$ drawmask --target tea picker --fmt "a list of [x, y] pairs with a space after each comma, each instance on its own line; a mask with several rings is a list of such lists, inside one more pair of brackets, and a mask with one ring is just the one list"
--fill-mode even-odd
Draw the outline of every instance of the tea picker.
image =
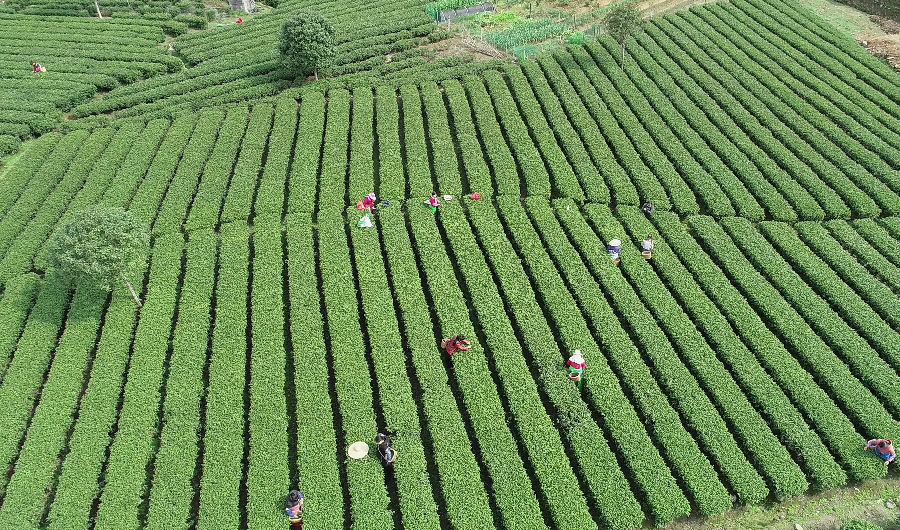
[[621, 251], [621, 241], [617, 239], [612, 239], [608, 244], [606, 248], [611, 260], [617, 265], [619, 264], [620, 260], [619, 255]]
[[885, 466], [891, 463], [896, 457], [896, 453], [891, 440], [889, 439], [874, 439], [868, 441], [864, 448], [864, 450], [872, 449], [877, 457], [883, 460]]
[[429, 207], [433, 214], [436, 213], [437, 209], [439, 205], [439, 200], [436, 193], [432, 193], [430, 197], [425, 201], [425, 205]]
[[453, 354], [458, 351], [468, 351], [471, 347], [469, 342], [461, 333], [448, 338], [441, 339], [441, 349], [447, 350], [448, 355], [452, 357]]
[[578, 389], [581, 390], [583, 374], [584, 369], [586, 365], [581, 350], [576, 349], [572, 356], [569, 357], [566, 364], [569, 371], [568, 377], [577, 384]]
[[654, 247], [653, 239], [651, 235], [648, 235], [641, 243], [641, 254], [646, 260], [650, 260], [652, 256], [652, 251]]
[[376, 434], [375, 439], [377, 452], [381, 461], [384, 466], [388, 466], [394, 463], [397, 458], [397, 453], [391, 446], [391, 440], [389, 436], [380, 432]]
[[290, 522], [291, 528], [293, 530], [302, 530], [303, 524], [302, 511], [304, 500], [304, 496], [299, 490], [291, 490], [289, 493], [285, 502], [285, 512]]

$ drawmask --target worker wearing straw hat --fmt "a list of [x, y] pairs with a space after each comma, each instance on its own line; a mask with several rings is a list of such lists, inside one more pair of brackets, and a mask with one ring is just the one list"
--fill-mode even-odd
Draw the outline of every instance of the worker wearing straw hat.
[[572, 356], [569, 357], [566, 364], [569, 371], [569, 377], [572, 381], [577, 383], [578, 388], [580, 391], [582, 381], [583, 371], [586, 365], [581, 350], [576, 349]]
[[654, 246], [652, 235], [648, 235], [641, 243], [641, 247], [642, 255], [647, 260], [651, 259], [652, 253]]
[[612, 239], [608, 244], [606, 249], [612, 261], [616, 264], [620, 262], [619, 255], [621, 251], [621, 241], [617, 239]]

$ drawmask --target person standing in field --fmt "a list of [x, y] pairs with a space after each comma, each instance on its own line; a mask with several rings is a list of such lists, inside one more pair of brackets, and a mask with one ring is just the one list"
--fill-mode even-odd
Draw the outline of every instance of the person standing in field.
[[651, 257], [654, 246], [652, 235], [648, 235], [643, 241], [642, 239], [640, 246], [641, 246], [642, 256], [646, 259], [650, 259]]
[[371, 213], [375, 205], [376, 197], [374, 193], [369, 193], [362, 199], [363, 203], [363, 208]]
[[651, 201], [648, 200], [645, 204], [642, 205], [641, 210], [647, 215], [648, 215], [652, 214], [655, 210], [655, 208]]
[[392, 441], [388, 435], [381, 433], [377, 433], [375, 437], [377, 452], [382, 463], [385, 466], [393, 464], [397, 457], [397, 453], [391, 446]]
[[566, 365], [569, 372], [569, 377], [572, 381], [576, 382], [579, 390], [581, 389], [583, 371], [586, 366], [581, 350], [576, 349], [572, 356], [568, 358]]
[[472, 347], [463, 335], [459, 334], [452, 337], [442, 339], [441, 344], [441, 348], [447, 351], [448, 355], [452, 357], [453, 354], [458, 351], [467, 351]]
[[896, 453], [891, 440], [889, 439], [873, 439], [868, 441], [864, 449], [865, 450], [873, 449], [875, 455], [883, 460], [885, 466], [889, 465], [896, 457]]
[[304, 500], [304, 496], [299, 490], [291, 490], [289, 493], [285, 502], [285, 512], [289, 519], [291, 527], [291, 530], [302, 530], [303, 524], [302, 511]]
[[428, 205], [434, 215], [436, 212], [439, 205], [439, 200], [436, 193], [432, 193], [429, 199], [426, 201], [426, 205]]
[[621, 241], [617, 239], [612, 239], [608, 244], [606, 249], [611, 259], [615, 264], [619, 264], [619, 255], [621, 251]]

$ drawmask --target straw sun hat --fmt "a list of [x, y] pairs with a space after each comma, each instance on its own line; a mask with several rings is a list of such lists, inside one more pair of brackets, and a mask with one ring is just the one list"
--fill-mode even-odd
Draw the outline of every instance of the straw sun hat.
[[368, 453], [369, 447], [367, 443], [361, 441], [357, 441], [349, 446], [347, 452], [349, 457], [353, 459], [361, 459], [365, 457]]

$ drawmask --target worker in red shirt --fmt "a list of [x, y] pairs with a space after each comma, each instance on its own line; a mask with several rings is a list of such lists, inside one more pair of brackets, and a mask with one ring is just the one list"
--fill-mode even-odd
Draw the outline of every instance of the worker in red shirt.
[[872, 439], [874, 440], [869, 440], [864, 448], [866, 450], [873, 449], [876, 456], [877, 456], [883, 460], [886, 466], [892, 462], [896, 457], [896, 453], [890, 439]]
[[303, 524], [303, 518], [302, 511], [304, 500], [304, 496], [299, 490], [291, 490], [285, 502], [285, 512], [289, 519], [292, 530], [302, 530]]
[[376, 197], [374, 193], [366, 194], [362, 200], [363, 208], [368, 211], [371, 212], [375, 205]]
[[451, 358], [453, 354], [458, 351], [468, 351], [471, 347], [470, 343], [465, 338], [463, 335], [459, 334], [452, 337], [442, 339], [441, 344], [441, 348], [447, 351]]
[[576, 349], [574, 353], [567, 361], [566, 365], [569, 371], [569, 377], [572, 381], [576, 382], [579, 389], [581, 389], [583, 371], [586, 365], [581, 351]]

